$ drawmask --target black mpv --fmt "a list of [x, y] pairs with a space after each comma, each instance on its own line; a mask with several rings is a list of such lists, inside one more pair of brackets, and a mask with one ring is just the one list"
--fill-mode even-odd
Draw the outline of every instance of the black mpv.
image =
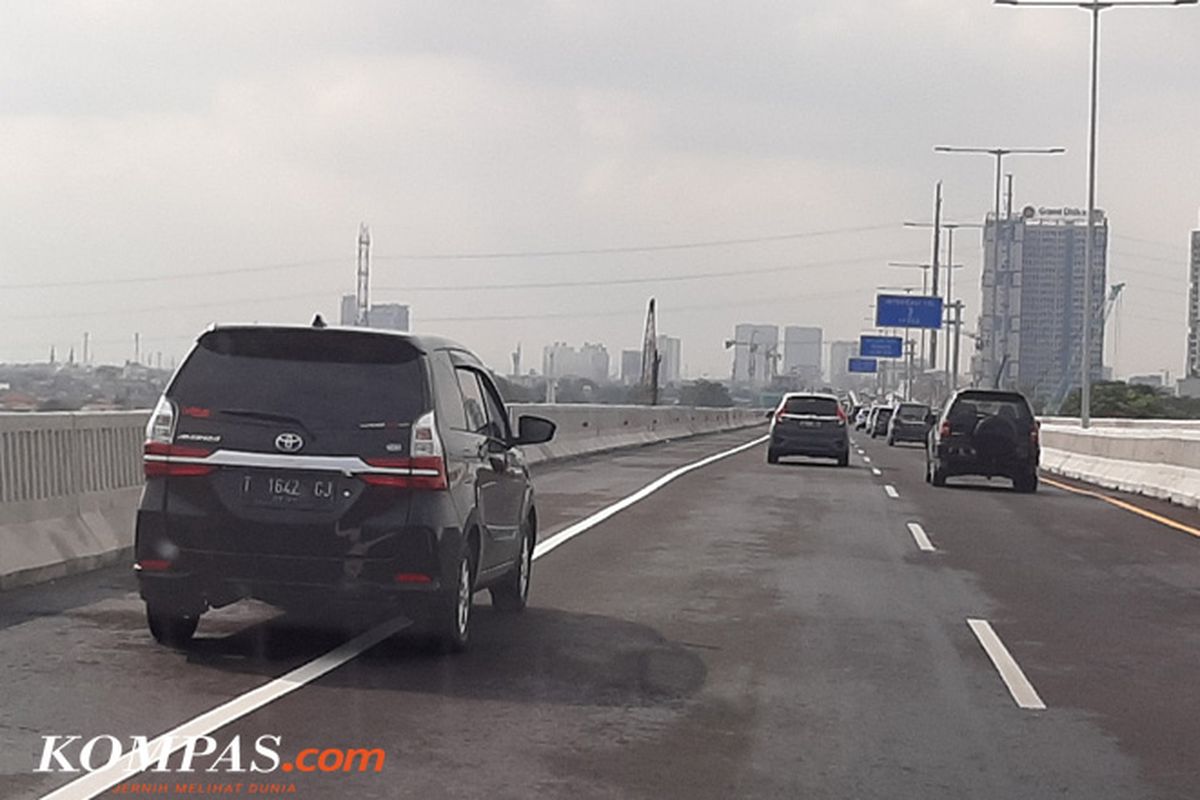
[[445, 339], [358, 328], [259, 326], [217, 326], [203, 333], [167, 387], [148, 425], [144, 459], [146, 482], [136, 520], [135, 567], [152, 634], [161, 643], [179, 647], [189, 642], [204, 611], [251, 597], [297, 613], [356, 620], [376, 613], [404, 615], [450, 650], [463, 650], [469, 638], [473, 593], [487, 587], [497, 610], [521, 611], [527, 601], [538, 524], [533, 489], [520, 446], [550, 441], [556, 425], [539, 417], [521, 416], [515, 434], [495, 383], [476, 355]]

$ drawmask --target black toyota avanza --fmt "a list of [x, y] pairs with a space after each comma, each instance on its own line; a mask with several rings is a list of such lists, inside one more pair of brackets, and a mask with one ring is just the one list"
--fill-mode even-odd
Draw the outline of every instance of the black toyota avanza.
[[259, 326], [214, 327], [203, 333], [169, 384], [148, 425], [144, 457], [146, 481], [136, 522], [135, 567], [152, 634], [162, 643], [180, 647], [191, 639], [201, 613], [246, 598], [255, 598], [290, 611], [354, 616], [378, 612], [407, 616], [451, 650], [463, 650], [469, 638], [473, 593], [487, 587], [498, 610], [520, 611], [527, 601], [537, 526], [533, 489], [520, 445], [547, 442], [555, 433], [553, 421], [522, 415], [515, 432], [494, 381], [475, 355], [445, 339], [358, 328]]

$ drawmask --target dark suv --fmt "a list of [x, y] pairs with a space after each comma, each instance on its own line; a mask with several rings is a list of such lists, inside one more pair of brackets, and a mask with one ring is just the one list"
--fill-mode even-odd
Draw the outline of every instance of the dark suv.
[[250, 597], [296, 612], [354, 619], [377, 613], [406, 615], [450, 650], [463, 650], [469, 637], [473, 593], [487, 587], [498, 610], [521, 611], [527, 600], [537, 525], [532, 484], [519, 446], [549, 441], [556, 425], [547, 419], [522, 415], [515, 435], [495, 384], [477, 356], [444, 339], [356, 328], [234, 326], [213, 328], [201, 335], [165, 391], [148, 425], [144, 459], [146, 482], [136, 520], [135, 566], [151, 632], [161, 644], [186, 645], [204, 611]]
[[938, 425], [930, 432], [927, 447], [926, 480], [936, 486], [944, 486], [948, 477], [964, 475], [999, 476], [1011, 479], [1015, 490], [1022, 492], [1036, 492], [1040, 452], [1038, 424], [1025, 397], [1017, 392], [994, 390], [968, 389], [957, 392], [949, 401]]
[[901, 442], [914, 442], [925, 444], [932, 421], [932, 414], [929, 406], [921, 403], [901, 402], [896, 405], [887, 427], [887, 444], [892, 447]]

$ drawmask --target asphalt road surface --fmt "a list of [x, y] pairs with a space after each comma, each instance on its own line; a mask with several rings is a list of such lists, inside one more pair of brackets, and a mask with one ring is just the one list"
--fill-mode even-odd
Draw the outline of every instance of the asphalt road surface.
[[[220, 742], [277, 734], [285, 758], [306, 747], [384, 748], [388, 757], [382, 772], [284, 775], [144, 774], [124, 784], [273, 782], [301, 797], [642, 798], [1196, 798], [1200, 787], [1200, 538], [1091, 497], [1044, 484], [1036, 496], [1015, 494], [1005, 481], [968, 480], [941, 490], [924, 483], [919, 447], [890, 448], [861, 434], [849, 468], [801, 460], [768, 467], [761, 443], [688, 472], [540, 557], [535, 567], [530, 610], [516, 617], [493, 614], [482, 593], [469, 654], [441, 657], [402, 635], [385, 640], [312, 680], [287, 679], [283, 694], [212, 732]], [[324, 657], [355, 633], [311, 630], [258, 605], [242, 604], [206, 616], [188, 653], [166, 650], [150, 640], [129, 571], [121, 567], [0, 595], [0, 797], [38, 798], [80, 775], [34, 773], [46, 734], [156, 736]], [[747, 443], [757, 432], [705, 437], [548, 466], [536, 474], [544, 540], [679, 468]], [[1200, 524], [1200, 515], [1152, 501], [1125, 499], [1187, 525]]]

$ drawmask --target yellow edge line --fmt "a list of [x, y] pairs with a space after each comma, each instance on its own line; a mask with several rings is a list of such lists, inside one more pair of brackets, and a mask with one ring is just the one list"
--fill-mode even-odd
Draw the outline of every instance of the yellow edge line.
[[1042, 481], [1057, 488], [1076, 494], [1095, 498], [1134, 514], [1198, 538], [1200, 538], [1200, 530], [1177, 521], [1142, 508], [1133, 504], [1106, 495], [1098, 492], [1082, 489], [1050, 479], [1042, 477]]

